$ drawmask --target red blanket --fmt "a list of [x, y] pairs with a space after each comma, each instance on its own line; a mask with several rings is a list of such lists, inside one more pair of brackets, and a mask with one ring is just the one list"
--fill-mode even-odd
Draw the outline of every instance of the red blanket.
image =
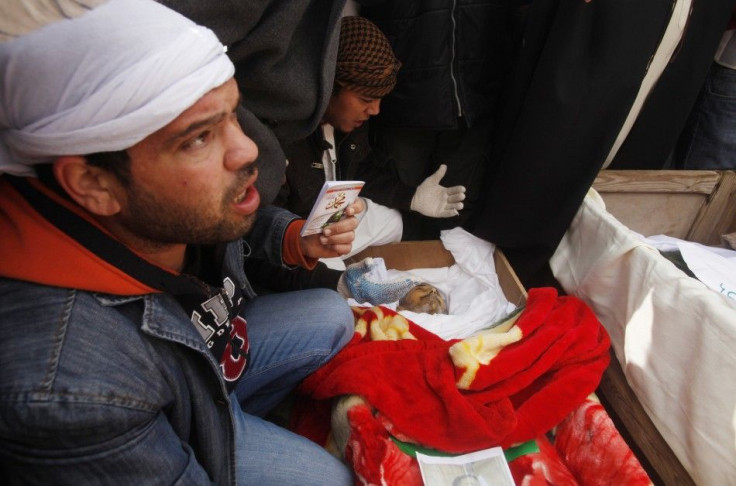
[[454, 453], [469, 452], [500, 445], [506, 447], [539, 437], [559, 423], [595, 389], [608, 363], [609, 337], [587, 306], [576, 297], [560, 297], [552, 287], [530, 290], [525, 309], [510, 328], [491, 331], [464, 340], [444, 341], [387, 308], [356, 309], [356, 334], [350, 344], [328, 363], [305, 381], [299, 390], [302, 395], [293, 417], [295, 431], [325, 445], [329, 429], [330, 399], [342, 395], [359, 395], [369, 403], [384, 425], [395, 437], [439, 450]]
[[[576, 408], [552, 431], [521, 446], [522, 451], [511, 449], [508, 453], [509, 466], [515, 484], [527, 486], [652, 486], [650, 479], [617, 430], [605, 410], [593, 397]], [[356, 484], [394, 486], [422, 486], [423, 482], [417, 461], [411, 452], [399, 446], [367, 404], [352, 406], [347, 412], [350, 428], [350, 436], [345, 449], [345, 459], [352, 467], [356, 476]]]

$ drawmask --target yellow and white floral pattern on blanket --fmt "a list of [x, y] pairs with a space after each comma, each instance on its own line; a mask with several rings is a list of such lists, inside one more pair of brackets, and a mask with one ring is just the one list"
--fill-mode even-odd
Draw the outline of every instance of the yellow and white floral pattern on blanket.
[[457, 388], [462, 389], [469, 389], [475, 378], [477, 372], [481, 365], [488, 365], [505, 346], [520, 341], [523, 336], [521, 329], [514, 325], [520, 314], [516, 314], [500, 325], [467, 338], [452, 345], [449, 350], [450, 356], [456, 368], [465, 370], [457, 382]]
[[369, 331], [371, 341], [394, 341], [402, 339], [409, 339], [416, 340], [415, 336], [411, 334], [408, 320], [404, 317], [398, 314], [385, 314], [380, 307], [362, 307], [354, 306], [352, 308], [356, 319], [355, 330], [361, 337], [365, 337]]

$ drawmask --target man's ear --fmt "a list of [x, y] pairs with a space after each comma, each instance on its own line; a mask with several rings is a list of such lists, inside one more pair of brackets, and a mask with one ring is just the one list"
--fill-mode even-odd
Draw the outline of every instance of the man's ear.
[[121, 208], [118, 196], [120, 192], [120, 185], [114, 175], [101, 168], [88, 164], [85, 158], [80, 156], [63, 156], [56, 159], [53, 164], [53, 172], [56, 179], [59, 184], [75, 202], [93, 214], [101, 216], [110, 216], [119, 212]]

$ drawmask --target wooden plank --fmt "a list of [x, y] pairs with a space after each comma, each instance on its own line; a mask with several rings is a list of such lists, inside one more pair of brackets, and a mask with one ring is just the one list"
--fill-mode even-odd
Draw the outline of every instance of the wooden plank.
[[494, 263], [501, 288], [507, 300], [518, 307], [526, 303], [528, 295], [526, 290], [506, 257], [500, 249], [496, 248], [494, 255]]
[[722, 171], [719, 183], [702, 209], [685, 239], [709, 245], [722, 246], [722, 235], [736, 231], [736, 171]]
[[688, 171], [666, 170], [657, 171], [615, 170], [601, 170], [593, 185], [604, 200], [608, 211], [628, 227], [646, 236], [661, 234], [709, 245], [722, 246], [722, 235], [736, 231], [736, 171]]
[[691, 171], [665, 170], [601, 170], [595, 180], [593, 186], [599, 193], [615, 192], [634, 193], [694, 193], [708, 195], [712, 193], [720, 178], [720, 174], [716, 171], [707, 171], [695, 170]]
[[601, 193], [608, 211], [617, 219], [633, 230], [645, 236], [664, 234], [677, 238], [686, 239], [707, 200], [707, 195], [698, 193], [637, 193], [623, 192], [621, 193]]
[[694, 482], [657, 429], [640, 403], [628, 383], [621, 367], [612, 349], [611, 352], [611, 362], [604, 374], [596, 393], [615, 422], [620, 422], [623, 426], [622, 434], [626, 435], [631, 438], [630, 447], [639, 451], [643, 458], [637, 454], [644, 466], [653, 469], [655, 474], [649, 473], [655, 484], [665, 486], [695, 486]]

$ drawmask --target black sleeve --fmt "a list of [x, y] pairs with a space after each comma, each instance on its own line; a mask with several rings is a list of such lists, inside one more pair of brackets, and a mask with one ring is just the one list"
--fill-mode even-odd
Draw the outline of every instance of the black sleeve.
[[249, 281], [253, 286], [257, 293], [262, 294], [300, 290], [312, 288], [325, 288], [336, 290], [339, 279], [343, 272], [329, 268], [323, 262], [318, 262], [316, 267], [312, 271], [301, 267], [288, 268], [274, 264], [265, 259], [255, 258], [246, 258], [244, 265], [245, 271]]
[[404, 183], [399, 180], [398, 175], [396, 175], [386, 167], [381, 167], [382, 164], [378, 163], [373, 153], [372, 153], [359, 164], [356, 174], [357, 179], [365, 181], [365, 185], [360, 196], [364, 196], [379, 204], [398, 210], [409, 210], [412, 198], [417, 189]]

